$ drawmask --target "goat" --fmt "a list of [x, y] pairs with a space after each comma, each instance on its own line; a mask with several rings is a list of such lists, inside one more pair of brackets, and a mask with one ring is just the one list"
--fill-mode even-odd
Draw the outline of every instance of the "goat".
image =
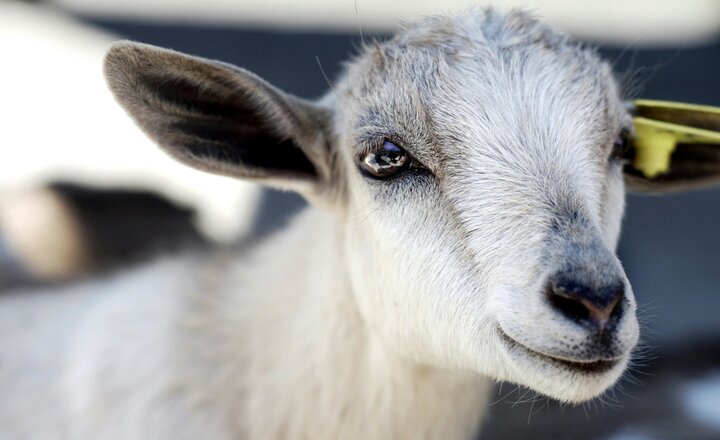
[[115, 278], [67, 287], [66, 291], [9, 293], [0, 298], [0, 392], [0, 425], [5, 438], [142, 439], [470, 439], [477, 432], [494, 380], [510, 381], [565, 402], [581, 402], [602, 394], [623, 374], [639, 335], [634, 296], [615, 252], [624, 206], [624, 134], [632, 128], [610, 68], [596, 54], [520, 12], [501, 14], [488, 9], [450, 17], [430, 17], [407, 27], [390, 40], [365, 46], [326, 96], [314, 103], [288, 95], [241, 68], [142, 44], [118, 41], [107, 53], [104, 71], [113, 94], [150, 138], [177, 160], [204, 171], [238, 177], [301, 193], [311, 204], [280, 232], [245, 253], [218, 251], [167, 258]]

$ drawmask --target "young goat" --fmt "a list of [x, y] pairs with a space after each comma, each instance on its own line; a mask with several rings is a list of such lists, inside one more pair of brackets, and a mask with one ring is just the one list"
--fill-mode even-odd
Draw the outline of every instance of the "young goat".
[[202, 170], [249, 179], [303, 194], [312, 205], [280, 233], [245, 255], [203, 254], [159, 261], [132, 274], [56, 292], [7, 294], [0, 305], [0, 428], [5, 438], [139, 439], [470, 439], [476, 432], [494, 379], [522, 384], [560, 400], [578, 403], [602, 393], [622, 375], [638, 336], [634, 296], [615, 253], [624, 203], [623, 133], [632, 128], [608, 66], [595, 55], [519, 12], [503, 15], [489, 11], [423, 20], [386, 42], [365, 48], [326, 97], [313, 104], [284, 93], [238, 67], [131, 42], [116, 43], [107, 54], [105, 70], [113, 94], [147, 134], [177, 159]]

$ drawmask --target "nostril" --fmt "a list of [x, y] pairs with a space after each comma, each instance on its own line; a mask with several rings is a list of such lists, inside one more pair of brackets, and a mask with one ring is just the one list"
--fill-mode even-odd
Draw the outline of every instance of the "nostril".
[[622, 300], [624, 296], [624, 288], [622, 284], [607, 288], [593, 289], [579, 283], [565, 280], [561, 282], [550, 282], [546, 289], [546, 295], [551, 306], [567, 318], [576, 322], [602, 329], [618, 319], [622, 312]]
[[570, 319], [582, 321], [586, 320], [590, 318], [590, 314], [587, 308], [580, 302], [573, 298], [564, 290], [557, 288], [554, 284], [550, 283], [548, 286], [546, 294], [551, 305], [562, 314]]

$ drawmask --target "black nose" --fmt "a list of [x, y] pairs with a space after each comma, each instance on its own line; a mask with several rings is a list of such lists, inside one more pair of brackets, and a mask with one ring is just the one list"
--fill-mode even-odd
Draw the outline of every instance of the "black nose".
[[625, 294], [625, 288], [622, 280], [614, 280], [599, 286], [570, 277], [561, 275], [550, 278], [546, 292], [549, 301], [553, 308], [567, 318], [584, 326], [599, 330], [611, 327], [619, 318], [622, 314], [622, 300]]

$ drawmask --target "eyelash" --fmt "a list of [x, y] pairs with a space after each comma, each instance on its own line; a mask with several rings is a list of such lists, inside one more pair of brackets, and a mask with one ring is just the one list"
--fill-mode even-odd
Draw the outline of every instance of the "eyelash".
[[374, 134], [370, 135], [366, 135], [358, 139], [356, 143], [359, 147], [359, 151], [357, 157], [357, 161], [360, 162], [367, 155], [377, 150], [383, 145], [385, 141], [390, 141], [407, 152], [407, 151], [404, 147], [405, 143], [400, 136], [393, 134], [386, 135], [378, 134]]

